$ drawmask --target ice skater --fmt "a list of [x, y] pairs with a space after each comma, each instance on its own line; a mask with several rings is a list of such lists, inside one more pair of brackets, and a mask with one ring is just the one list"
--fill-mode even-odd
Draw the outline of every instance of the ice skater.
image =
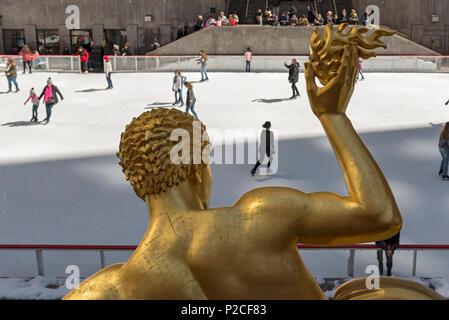
[[447, 122], [444, 126], [441, 132], [439, 142], [439, 151], [440, 151], [442, 158], [442, 162], [441, 160], [439, 175], [442, 176], [443, 181], [449, 181], [448, 171], [449, 159], [449, 122]]
[[284, 66], [289, 69], [289, 76], [288, 80], [291, 85], [293, 93], [293, 96], [289, 99], [294, 99], [301, 96], [298, 89], [296, 85], [299, 79], [299, 64], [296, 59], [292, 59], [290, 66], [289, 64], [288, 66], [286, 62], [284, 62]]
[[5, 72], [8, 82], [8, 86], [9, 90], [6, 92], [8, 93], [12, 92], [12, 84], [14, 83], [16, 89], [16, 93], [20, 91], [17, 81], [17, 66], [15, 62], [12, 58], [8, 58], [6, 67]]
[[87, 50], [84, 47], [80, 46], [77, 51], [76, 54], [76, 55], [80, 57], [81, 69], [81, 73], [83, 73], [87, 74], [88, 72], [88, 66], [89, 54]]
[[387, 262], [386, 261], [387, 271], [387, 276], [392, 276], [393, 259], [394, 251], [398, 248], [400, 239], [400, 232], [387, 240], [375, 242], [376, 246], [380, 248], [377, 252], [377, 258], [379, 266], [379, 271], [380, 275], [383, 275], [383, 251], [385, 251], [386, 258]]
[[111, 77], [113, 69], [112, 68], [112, 64], [108, 55], [104, 56], [104, 73], [105, 71], [106, 78], [108, 85], [107, 90], [113, 89], [113, 85]]
[[33, 56], [32, 52], [28, 46], [26, 45], [24, 45], [19, 54], [22, 56], [23, 62], [23, 74], [25, 74], [26, 70], [26, 66], [28, 65], [30, 75], [32, 72], [32, 65], [31, 67], [32, 61], [32, 56]]
[[182, 76], [181, 72], [177, 69], [174, 73], [175, 75], [173, 79], [172, 90], [174, 93], [175, 99], [175, 103], [174, 101], [173, 106], [175, 106], [181, 103], [180, 107], [184, 106], [184, 102], [182, 93], [184, 84], [186, 78]]
[[46, 109], [46, 119], [44, 120], [44, 124], [48, 124], [50, 121], [51, 116], [52, 112], [52, 108], [59, 102], [58, 99], [58, 95], [60, 96], [61, 100], [64, 100], [64, 98], [57, 86], [53, 85], [52, 79], [48, 78], [46, 87], [43, 90], [40, 96], [39, 97], [39, 101], [43, 96], [44, 98], [43, 102], [45, 103]]
[[244, 55], [246, 62], [246, 72], [251, 72], [251, 64], [253, 56], [252, 52], [249, 46], [244, 54]]
[[185, 85], [188, 90], [187, 91], [186, 111], [186, 113], [189, 113], [190, 110], [197, 120], [199, 120], [197, 114], [194, 109], [196, 101], [196, 97], [195, 97], [192, 84], [189, 82], [185, 82]]
[[[363, 81], [365, 79], [363, 74], [362, 71], [362, 66], [363, 62], [362, 59], [359, 59], [359, 73], [358, 80]], [[361, 79], [360, 77], [361, 75]]]
[[33, 122], [38, 122], [38, 110], [40, 102], [39, 96], [36, 93], [34, 88], [33, 87], [30, 91], [30, 95], [24, 104], [25, 106], [31, 99], [32, 105], [33, 103], [32, 112], [32, 117], [30, 121]]
[[201, 50], [200, 53], [201, 57], [197, 60], [199, 65], [200, 63], [201, 65], [201, 78], [202, 76], [201, 82], [208, 81], [209, 81], [208, 75], [207, 73], [207, 69], [208, 57], [206, 52], [204, 51], [206, 50]]
[[273, 160], [273, 155], [275, 154], [274, 139], [274, 135], [272, 131], [270, 131], [271, 127], [271, 122], [267, 121], [262, 127], [265, 129], [262, 132], [260, 137], [259, 150], [259, 159], [254, 167], [251, 171], [251, 176], [255, 176], [257, 170], [264, 160], [266, 155], [269, 159], [267, 167], [267, 173], [270, 174], [271, 172], [270, 168]]

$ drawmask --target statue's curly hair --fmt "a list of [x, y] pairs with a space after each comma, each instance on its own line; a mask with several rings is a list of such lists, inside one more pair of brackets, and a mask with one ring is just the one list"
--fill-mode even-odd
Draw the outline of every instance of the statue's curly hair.
[[[133, 119], [130, 124], [126, 126], [126, 130], [122, 133], [119, 151], [117, 155], [120, 159], [120, 163], [127, 179], [131, 184], [138, 197], [145, 201], [146, 195], [159, 194], [166, 191], [170, 188], [179, 184], [191, 176], [195, 177], [199, 175], [199, 170], [207, 166], [205, 163], [197, 164], [187, 163], [174, 164], [171, 160], [170, 153], [173, 147], [179, 143], [179, 141], [171, 141], [170, 138], [174, 129], [184, 129], [190, 134], [190, 159], [193, 159], [193, 124], [196, 119], [191, 115], [175, 109], [157, 108], [144, 113], [137, 118]], [[204, 149], [210, 146], [209, 141], [201, 141], [201, 155]], [[206, 127], [201, 122], [201, 136], [206, 132]]]

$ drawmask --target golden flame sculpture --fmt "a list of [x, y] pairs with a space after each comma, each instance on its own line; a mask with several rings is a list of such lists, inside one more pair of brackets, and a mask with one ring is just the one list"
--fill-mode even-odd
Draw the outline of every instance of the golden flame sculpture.
[[371, 50], [379, 47], [386, 48], [386, 44], [378, 39], [383, 36], [390, 36], [396, 33], [396, 31], [379, 28], [380, 29], [372, 29], [361, 26], [350, 26], [347, 23], [336, 26], [328, 25], [324, 28], [324, 37], [316, 27], [310, 41], [310, 45], [311, 53], [309, 57], [309, 61], [312, 65], [320, 82], [324, 85], [328, 84], [330, 80], [337, 76], [338, 70], [341, 64], [345, 46], [349, 45], [357, 48], [359, 57], [366, 59], [377, 56], [374, 52], [366, 51], [365, 49]]

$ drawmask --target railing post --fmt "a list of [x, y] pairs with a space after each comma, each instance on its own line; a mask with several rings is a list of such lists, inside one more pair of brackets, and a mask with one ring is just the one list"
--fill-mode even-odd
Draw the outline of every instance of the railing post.
[[71, 71], [74, 71], [74, 61], [73, 56], [70, 57], [71, 63]]
[[135, 56], [135, 67], [136, 73], [138, 70], [138, 65], [137, 56]]
[[347, 273], [348, 277], [354, 277], [354, 273], [355, 255], [355, 249], [351, 249], [348, 251], [350, 251], [347, 268]]
[[43, 257], [43, 253], [41, 249], [36, 249], [35, 254], [36, 252], [36, 258], [38, 274], [39, 276], [43, 276], [45, 275], [44, 268]]
[[50, 69], [49, 62], [49, 58], [47, 55], [46, 59], [47, 63], [46, 64], [46, 68], [48, 72]]
[[105, 260], [104, 251], [102, 250], [100, 250], [100, 254], [101, 266], [102, 269], [105, 268]]
[[412, 276], [414, 277], [416, 276], [416, 272], [417, 258], [417, 254], [418, 250], [416, 249], [414, 249], [413, 260]]

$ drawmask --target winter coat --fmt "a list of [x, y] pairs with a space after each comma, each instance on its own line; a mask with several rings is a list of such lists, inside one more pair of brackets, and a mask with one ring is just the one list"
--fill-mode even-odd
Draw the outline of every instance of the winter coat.
[[[260, 137], [259, 150], [259, 160], [264, 159], [268, 152], [268, 156], [273, 156], [276, 152], [274, 142], [274, 135], [272, 131], [265, 129], [263, 129], [263, 130]], [[268, 132], [270, 137], [269, 140], [269, 147], [267, 144], [267, 133]]]
[[173, 79], [173, 84], [172, 89], [173, 91], [182, 90], [183, 88], [184, 82], [186, 81], [186, 77], [182, 76], [175, 76]]
[[195, 25], [194, 30], [197, 31], [198, 31], [204, 28], [204, 25], [203, 20], [199, 19], [198, 19]]
[[186, 106], [189, 107], [193, 106], [196, 102], [196, 98], [194, 94], [193, 89], [188, 89], [187, 91], [187, 95]]
[[122, 51], [122, 56], [132, 56], [133, 53], [132, 52], [130, 48], [126, 49], [124, 48]]
[[108, 74], [113, 72], [112, 64], [111, 61], [105, 61], [104, 64], [104, 71], [107, 76]]
[[445, 138], [445, 139], [440, 136], [439, 143], [439, 148], [445, 149], [449, 149], [449, 136]]
[[17, 77], [17, 65], [15, 64], [8, 64], [5, 70], [5, 73], [8, 79], [16, 79]]
[[289, 69], [289, 77], [288, 79], [290, 83], [297, 83], [299, 79], [299, 64], [297, 61], [295, 64], [287, 65], [285, 67]]
[[383, 241], [380, 241], [376, 242], [376, 246], [382, 249], [387, 250], [392, 250], [392, 251], [396, 250], [400, 243], [400, 231], [399, 233], [388, 239]]
[[201, 67], [206, 67], [207, 65], [207, 60], [202, 56], [197, 60], [199, 65], [200, 64], [203, 66]]
[[87, 50], [83, 50], [82, 52], [78, 51], [76, 53], [77, 56], [80, 56], [80, 61], [83, 62], [87, 62], [89, 59], [89, 54]]
[[28, 103], [31, 99], [31, 101], [34, 107], [35, 106], [40, 104], [40, 100], [38, 95], [36, 94], [33, 95], [30, 95], [28, 99], [26, 100], [25, 104]]
[[21, 51], [20, 55], [22, 56], [23, 60], [23, 62], [28, 62], [32, 60], [32, 54], [30, 53], [22, 53]]
[[[60, 97], [62, 101], [64, 98], [63, 96], [57, 87], [58, 86], [52, 85], [52, 94], [51, 98], [55, 99], [54, 100], [54, 104], [56, 104], [59, 102], [58, 98], [58, 94]], [[45, 96], [45, 94], [47, 86], [45, 86], [39, 98], [40, 99]], [[44, 102], [48, 102], [46, 101], [44, 99]]]

